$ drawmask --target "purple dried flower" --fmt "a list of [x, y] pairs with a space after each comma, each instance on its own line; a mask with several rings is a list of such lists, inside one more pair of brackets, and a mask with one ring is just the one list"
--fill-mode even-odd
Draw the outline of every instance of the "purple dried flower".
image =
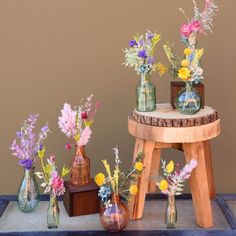
[[144, 50], [141, 50], [138, 54], [139, 57], [147, 59], [145, 58], [147, 58], [147, 54], [146, 50], [142, 49]]
[[24, 167], [24, 168], [28, 170], [32, 168], [33, 164], [33, 160], [31, 159], [26, 159], [24, 160], [20, 160], [19, 163], [20, 165]]
[[154, 58], [153, 57], [149, 57], [148, 60], [148, 64], [152, 64], [153, 66], [154, 62]]
[[43, 147], [43, 144], [40, 144], [39, 149], [39, 151], [42, 151]]
[[152, 33], [148, 33], [147, 35], [147, 39], [150, 40], [154, 37], [154, 34]]
[[47, 124], [41, 128], [41, 132], [48, 132], [49, 130], [49, 128]]
[[129, 42], [129, 46], [132, 47], [137, 46], [137, 44], [136, 40], [132, 40]]
[[19, 160], [19, 164], [23, 166], [27, 169], [29, 169], [32, 167], [34, 158], [36, 157], [38, 151], [41, 147], [45, 138], [47, 137], [47, 133], [49, 132], [49, 128], [47, 124], [42, 128], [38, 135], [36, 135], [33, 131], [36, 122], [38, 117], [38, 115], [29, 115], [27, 119], [24, 122], [20, 130], [21, 131], [16, 132], [17, 137], [13, 142], [10, 148], [12, 152], [13, 156], [17, 156]]
[[140, 39], [139, 38], [139, 43], [142, 47], [144, 44], [144, 40]]
[[17, 138], [21, 138], [22, 137], [22, 133], [19, 131], [17, 131], [16, 134]]

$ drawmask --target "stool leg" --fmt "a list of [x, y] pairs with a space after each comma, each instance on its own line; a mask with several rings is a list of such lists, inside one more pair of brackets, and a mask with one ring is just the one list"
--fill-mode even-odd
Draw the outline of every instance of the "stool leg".
[[153, 193], [156, 192], [157, 187], [156, 184], [157, 181], [155, 177], [157, 177], [159, 172], [160, 163], [161, 153], [161, 149], [154, 149], [153, 154], [151, 165], [150, 174], [149, 187], [148, 191], [149, 193]]
[[210, 145], [210, 141], [208, 140], [206, 141], [204, 141], [204, 147], [205, 157], [207, 173], [209, 189], [209, 194], [211, 199], [215, 198], [216, 194], [215, 190], [214, 179], [212, 163], [211, 149]]
[[134, 152], [134, 161], [136, 158], [137, 154], [141, 151], [143, 152], [144, 156], [142, 160], [144, 167], [142, 174], [138, 179], [137, 186], [138, 184], [138, 193], [130, 199], [128, 206], [130, 214], [130, 219], [132, 220], [136, 220], [142, 218], [144, 207], [146, 194], [148, 190], [149, 179], [149, 175], [151, 166], [152, 157], [155, 145], [155, 142], [151, 141], [147, 141], [139, 139], [136, 139], [135, 147]]
[[190, 178], [190, 185], [192, 196], [194, 206], [198, 225], [205, 228], [211, 227], [213, 226], [212, 211], [211, 204], [209, 196], [209, 189], [207, 177], [207, 170], [204, 148], [204, 143], [202, 142], [197, 142], [195, 143], [184, 143], [183, 146], [184, 151], [186, 159], [188, 162], [192, 159], [193, 159], [197, 160], [198, 164], [196, 168], [194, 169]]

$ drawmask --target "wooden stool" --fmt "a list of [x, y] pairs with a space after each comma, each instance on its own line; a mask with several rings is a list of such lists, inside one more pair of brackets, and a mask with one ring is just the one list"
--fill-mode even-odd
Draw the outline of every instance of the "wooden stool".
[[129, 133], [135, 137], [136, 141], [134, 151], [134, 161], [137, 154], [142, 151], [144, 154], [143, 163], [145, 168], [141, 176], [138, 181], [139, 192], [129, 204], [130, 215], [130, 219], [134, 220], [142, 218], [144, 207], [146, 192], [152, 192], [156, 190], [156, 184], [154, 180], [151, 180], [150, 176], [157, 176], [159, 170], [161, 151], [162, 148], [174, 148], [185, 151], [184, 152], [187, 163], [192, 159], [197, 160], [198, 164], [197, 168], [193, 170], [190, 180], [190, 187], [198, 225], [205, 228], [213, 226], [212, 213], [210, 198], [215, 198], [215, 192], [211, 159], [210, 140], [220, 134], [220, 120], [216, 111], [207, 106], [195, 115], [184, 115], [172, 109], [171, 104], [159, 104], [156, 111], [146, 113], [135, 110], [128, 119], [128, 127]]

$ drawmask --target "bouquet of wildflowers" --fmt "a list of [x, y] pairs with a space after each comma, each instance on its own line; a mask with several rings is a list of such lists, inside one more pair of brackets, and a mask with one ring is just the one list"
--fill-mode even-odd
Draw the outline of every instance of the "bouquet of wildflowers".
[[138, 154], [136, 161], [131, 169], [126, 173], [122, 172], [120, 169], [120, 165], [121, 161], [119, 157], [119, 152], [117, 147], [116, 147], [112, 150], [114, 150], [115, 158], [115, 168], [113, 174], [112, 173], [110, 167], [110, 166], [107, 161], [108, 160], [102, 160], [104, 166], [107, 173], [107, 177], [102, 173], [98, 173], [95, 177], [95, 181], [100, 188], [99, 193], [101, 200], [107, 208], [109, 205], [111, 196], [114, 194], [118, 195], [122, 197], [127, 200], [129, 194], [135, 195], [138, 191], [137, 185], [130, 185], [130, 181], [132, 180], [136, 180], [137, 176], [141, 173], [143, 169], [143, 165], [141, 161], [142, 155], [142, 153]]
[[175, 169], [175, 165], [173, 161], [170, 161], [166, 166], [166, 161], [162, 160], [161, 159], [162, 164], [161, 167], [163, 174], [162, 172], [162, 177], [161, 181], [157, 182], [157, 185], [163, 194], [172, 195], [180, 195], [183, 190], [183, 183], [190, 177], [191, 173], [193, 170], [197, 165], [197, 161], [193, 159], [191, 161], [184, 166], [182, 170], [179, 169], [179, 164], [176, 164], [176, 171]]
[[94, 117], [99, 107], [99, 103], [98, 100], [95, 104], [95, 107], [92, 111], [92, 99], [93, 95], [90, 95], [86, 100], [86, 101], [83, 105], [83, 98], [81, 101], [79, 106], [75, 106], [73, 110], [71, 106], [72, 105], [65, 103], [63, 109], [61, 110], [61, 114], [62, 114], [58, 119], [58, 123], [61, 130], [67, 137], [71, 139], [71, 143], [68, 143], [66, 146], [67, 149], [71, 149], [71, 147], [73, 144], [77, 146], [83, 146], [87, 144], [91, 136], [92, 132], [90, 128], [94, 121]]
[[213, 17], [218, 8], [214, 0], [205, 0], [205, 8], [201, 13], [195, 1], [193, 0], [194, 6], [194, 17], [191, 19], [186, 15], [184, 10], [181, 7], [180, 9], [186, 18], [188, 22], [182, 25], [180, 29], [181, 40], [185, 44], [186, 48], [184, 50], [184, 59], [181, 61], [179, 57], [174, 53], [173, 46], [169, 44], [165, 44], [164, 47], [165, 52], [171, 64], [169, 70], [172, 76], [175, 78], [177, 77], [184, 81], [187, 81], [195, 83], [202, 81], [203, 77], [203, 70], [201, 67], [200, 60], [203, 54], [204, 50], [203, 48], [196, 48], [197, 44], [197, 34], [204, 34], [208, 31], [212, 32], [213, 21]]
[[44, 164], [43, 157], [44, 157], [44, 153], [40, 153], [41, 166], [43, 171], [41, 172], [35, 172], [35, 175], [37, 175], [37, 177], [43, 180], [41, 186], [45, 188], [44, 194], [45, 193], [49, 193], [54, 197], [59, 196], [64, 194], [65, 190], [63, 177], [64, 177], [68, 174], [70, 170], [64, 166], [63, 165], [61, 176], [59, 176], [55, 162], [55, 156], [49, 156], [51, 157], [47, 159], [47, 164]]
[[152, 31], [147, 30], [147, 32], [143, 35], [138, 35], [133, 37], [129, 44], [129, 48], [124, 49], [125, 56], [125, 60], [124, 65], [132, 68], [133, 67], [137, 74], [145, 74], [149, 72], [152, 72], [156, 70], [156, 68], [160, 66], [159, 64], [155, 64], [154, 53], [155, 48], [157, 44], [160, 40], [161, 38], [160, 34], [154, 33], [150, 32]]
[[43, 143], [46, 138], [47, 138], [49, 130], [49, 127], [47, 123], [43, 126], [38, 134], [37, 134], [33, 132], [38, 117], [37, 113], [36, 115], [29, 115], [27, 119], [26, 119], [21, 127], [20, 131], [16, 131], [16, 138], [13, 142], [10, 148], [12, 152], [13, 156], [14, 156], [18, 157], [20, 165], [29, 170], [33, 167], [35, 158], [38, 156], [38, 152], [43, 150]]

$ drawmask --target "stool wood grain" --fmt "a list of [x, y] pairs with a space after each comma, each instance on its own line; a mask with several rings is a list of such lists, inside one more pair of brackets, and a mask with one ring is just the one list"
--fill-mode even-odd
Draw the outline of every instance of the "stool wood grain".
[[190, 186], [198, 225], [205, 228], [213, 226], [211, 204], [210, 199], [215, 197], [215, 192], [210, 145], [210, 140], [220, 134], [220, 120], [217, 113], [213, 108], [205, 106], [199, 113], [190, 116], [181, 114], [171, 108], [171, 104], [159, 104], [155, 112], [147, 113], [135, 111], [128, 118], [128, 132], [136, 138], [134, 153], [134, 161], [139, 151], [144, 153], [143, 163], [145, 168], [137, 183], [139, 188], [138, 194], [129, 202], [130, 218], [132, 220], [141, 219], [143, 214], [146, 192], [156, 192], [156, 180], [152, 177], [157, 176], [160, 165], [161, 150], [164, 148], [174, 148], [184, 152], [185, 156], [187, 162], [195, 158], [198, 162], [198, 166], [193, 172], [190, 179]]

